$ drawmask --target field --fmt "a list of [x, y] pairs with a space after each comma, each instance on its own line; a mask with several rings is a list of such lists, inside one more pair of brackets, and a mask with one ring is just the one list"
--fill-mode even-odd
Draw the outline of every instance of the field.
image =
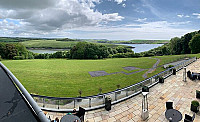
[[[25, 41], [21, 43], [23, 44], [28, 48], [46, 48], [50, 49], [48, 48], [53, 49], [69, 49], [74, 46], [79, 42], [81, 41], [64, 41], [48, 40], [28, 40], [30, 41]], [[103, 43], [96, 43], [99, 44], [104, 45], [110, 47], [116, 47], [120, 45], [118, 45]]]
[[[117, 89], [116, 85], [120, 84], [121, 88], [134, 84], [144, 79], [142, 76], [149, 68], [151, 68], [156, 61], [156, 59], [145, 57], [141, 58], [118, 58], [114, 59], [94, 60], [78, 60], [56, 59], [45, 59], [23, 60], [5, 60], [1, 62], [6, 65], [20, 81], [30, 93], [42, 95], [61, 97], [75, 97], [79, 95], [78, 92], [79, 89], [82, 90], [82, 96], [95, 95], [99, 93], [99, 89], [101, 86], [103, 93], [108, 92]], [[132, 66], [140, 68], [145, 69], [144, 71], [130, 75], [126, 75], [122, 73], [102, 76], [96, 77], [91, 77], [88, 72], [93, 71], [106, 71], [107, 73], [111, 73], [125, 71], [123, 72], [129, 73], [137, 70], [132, 71], [128, 71], [122, 68], [122, 67]], [[184, 56], [176, 56], [165, 56], [155, 57], [161, 59], [160, 64], [166, 63]], [[148, 74], [149, 77], [158, 73], [164, 69], [159, 66], [152, 74]]]

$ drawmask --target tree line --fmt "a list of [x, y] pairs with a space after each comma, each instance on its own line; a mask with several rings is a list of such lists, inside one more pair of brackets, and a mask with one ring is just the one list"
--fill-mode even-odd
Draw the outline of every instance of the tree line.
[[21, 59], [38, 59], [59, 58], [80, 59], [93, 59], [114, 58], [126, 58], [141, 57], [154, 56], [169, 55], [190, 54], [200, 53], [200, 30], [194, 32], [188, 33], [181, 37], [182, 38], [176, 37], [172, 38], [168, 44], [165, 44], [157, 48], [152, 49], [148, 51], [140, 53], [134, 53], [130, 48], [122, 47], [124, 46], [113, 47], [113, 48], [98, 44], [86, 42], [78, 42], [75, 46], [70, 49], [70, 51], [59, 51], [55, 53], [51, 54], [39, 54], [28, 51], [25, 46], [20, 43], [3, 43], [5, 42], [0, 43], [0, 61], [2, 59], [1, 58], [6, 59], [16, 59], [14, 60]]
[[171, 55], [188, 54], [193, 54], [200, 53], [200, 30], [194, 32], [188, 33], [181, 37], [182, 38], [176, 37], [172, 38], [168, 44], [165, 44], [157, 48], [152, 49], [148, 51], [140, 53], [140, 56], [152, 56]]
[[115, 48], [113, 48], [98, 44], [86, 42], [81, 42], [77, 43], [74, 47], [72, 47], [70, 51], [58, 51], [52, 54], [44, 53], [46, 54], [40, 54], [31, 52], [28, 50], [27, 50], [25, 46], [20, 43], [6, 43], [2, 42], [1, 44], [0, 42], [0, 58], [7, 59], [21, 60], [24, 59], [40, 59], [59, 58], [80, 59], [94, 59], [113, 58], [122, 58], [133, 57], [134, 53], [131, 49], [121, 46], [119, 46]]

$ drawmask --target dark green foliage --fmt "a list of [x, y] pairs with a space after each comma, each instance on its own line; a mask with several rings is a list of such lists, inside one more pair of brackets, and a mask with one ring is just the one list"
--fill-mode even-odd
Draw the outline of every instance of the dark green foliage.
[[2, 59], [0, 54], [0, 56], [0, 62]]
[[195, 54], [196, 53], [200, 53], [200, 34], [197, 34], [194, 36], [193, 37], [190, 41], [189, 44], [190, 50], [191, 48], [191, 53]]
[[168, 65], [166, 68], [166, 69], [174, 67], [174, 65]]
[[[24, 45], [23, 45], [19, 43], [0, 43], [0, 56], [1, 54], [2, 58], [7, 59], [12, 59], [16, 56], [22, 56], [24, 60], [25, 59], [33, 59], [34, 57], [33, 58], [33, 53], [27, 50]], [[18, 57], [17, 58], [18, 60]]]
[[[140, 53], [140, 55], [145, 57], [148, 56], [155, 56], [170, 55], [170, 54], [174, 55], [185, 54], [196, 53], [200, 53], [200, 45], [199, 47], [200, 43], [199, 39], [200, 37], [198, 36], [196, 37], [197, 34], [200, 34], [200, 30], [198, 31], [197, 31], [185, 34], [185, 35], [180, 38], [179, 37], [175, 37], [171, 39], [169, 44], [165, 44], [159, 47], [149, 50], [150, 51]], [[195, 41], [192, 43], [193, 38], [195, 38]]]
[[79, 41], [77, 40], [66, 38], [62, 38], [64, 39], [56, 39], [56, 41]]
[[17, 56], [18, 52], [18, 51], [15, 45], [13, 44], [6, 44], [5, 47], [6, 45], [5, 49], [5, 53], [4, 51], [5, 55], [5, 58], [8, 59], [13, 59], [14, 56]]
[[180, 38], [176, 37], [174, 39], [173, 37], [170, 41], [170, 48], [171, 54], [181, 54], [182, 49], [181, 40]]
[[199, 102], [195, 100], [194, 99], [191, 103], [193, 106], [198, 107], [199, 106]]
[[46, 53], [44, 54], [35, 54], [34, 58], [37, 59], [49, 59], [50, 54]]
[[80, 42], [70, 50], [70, 58], [75, 59], [98, 59], [107, 58], [109, 54], [108, 48], [106, 46], [94, 44], [92, 43], [82, 42]]
[[13, 59], [16, 60], [23, 60], [24, 58], [24, 56], [14, 56]]

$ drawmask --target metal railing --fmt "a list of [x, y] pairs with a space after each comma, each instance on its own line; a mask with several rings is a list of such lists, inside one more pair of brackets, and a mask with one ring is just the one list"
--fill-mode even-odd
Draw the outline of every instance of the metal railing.
[[15, 85], [19, 90], [23, 96], [27, 101], [30, 106], [33, 110], [40, 120], [42, 122], [49, 122], [49, 121], [42, 111], [41, 109], [34, 100], [28, 92], [24, 87], [19, 81], [10, 71], [7, 67], [5, 67], [0, 61], [0, 66], [10, 78], [15, 84]]
[[159, 82], [159, 77], [167, 78], [168, 77], [172, 75], [172, 69], [176, 69], [176, 71], [178, 71], [182, 69], [184, 67], [196, 61], [196, 57], [195, 57], [193, 58], [192, 58], [180, 63], [173, 67], [159, 73], [153, 76], [142, 81], [124, 88], [110, 92], [98, 95], [84, 97], [64, 98], [52, 97], [37, 95], [33, 95], [32, 93], [32, 96], [34, 99], [42, 109], [43, 110], [58, 112], [65, 112], [72, 111], [74, 107], [75, 108], [78, 108], [79, 106], [84, 107], [87, 111], [96, 109], [104, 107], [105, 103], [105, 97], [110, 96], [112, 99], [112, 104], [115, 104], [122, 101], [132, 97], [140, 93], [143, 86], [148, 86], [149, 88], [153, 86]]

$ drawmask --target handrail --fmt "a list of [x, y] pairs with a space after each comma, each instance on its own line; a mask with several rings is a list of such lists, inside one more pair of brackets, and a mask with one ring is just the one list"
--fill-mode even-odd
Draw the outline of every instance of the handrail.
[[[49, 99], [60, 100], [75, 99], [75, 100], [80, 99], [85, 99], [94, 98], [102, 96], [110, 95], [110, 94], [126, 90], [127, 89], [140, 84], [145, 82], [146, 81], [156, 77], [165, 72], [173, 69], [180, 65], [181, 65], [186, 62], [189, 60], [187, 60], [178, 64], [173, 67], [167, 69], [153, 76], [146, 79], [135, 84], [133, 84], [129, 86], [125, 87], [121, 89], [119, 89], [109, 92], [101, 94], [89, 96], [83, 97], [54, 97], [46, 96], [31, 94], [32, 97], [46, 98]], [[196, 57], [192, 57], [194, 58], [188, 59], [190, 60], [195, 58], [196, 60]]]
[[19, 81], [10, 71], [7, 67], [5, 67], [0, 61], [0, 65], [4, 70], [10, 77], [20, 90], [21, 92], [25, 97], [33, 109], [40, 120], [40, 121], [45, 122], [49, 122], [49, 121], [40, 108], [28, 92], [24, 87]]

